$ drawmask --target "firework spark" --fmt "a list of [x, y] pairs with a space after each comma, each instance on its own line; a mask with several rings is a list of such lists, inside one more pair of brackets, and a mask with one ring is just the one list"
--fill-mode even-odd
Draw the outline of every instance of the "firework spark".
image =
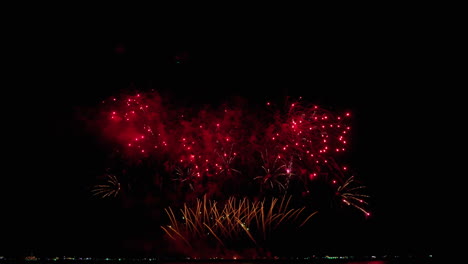
[[287, 174], [286, 168], [286, 164], [281, 164], [281, 161], [278, 155], [269, 156], [266, 149], [265, 152], [261, 152], [261, 156], [263, 164], [262, 167], [264, 174], [256, 177], [255, 176], [254, 180], [260, 180], [262, 186], [270, 186], [271, 189], [275, 189], [275, 187], [281, 192], [285, 190], [285, 186], [284, 181], [285, 177]]
[[355, 208], [361, 211], [366, 215], [371, 215], [368, 211], [363, 208], [363, 206], [368, 204], [364, 199], [369, 197], [368, 195], [362, 194], [358, 192], [362, 189], [366, 187], [364, 186], [352, 186], [355, 181], [354, 176], [352, 176], [347, 179], [343, 185], [339, 186], [336, 193], [341, 199], [341, 201], [347, 205], [353, 206]]
[[233, 173], [241, 174], [240, 170], [235, 169], [232, 167], [232, 163], [236, 157], [236, 152], [233, 152], [233, 149], [234, 145], [232, 145], [229, 152], [222, 150], [220, 152], [216, 151], [216, 155], [217, 154], [221, 164], [218, 166], [220, 169], [219, 174], [223, 174], [231, 176], [233, 175]]
[[188, 184], [191, 190], [193, 191], [194, 189], [194, 183], [197, 177], [197, 174], [193, 168], [189, 167], [184, 168], [178, 167], [176, 167], [175, 172], [175, 173], [177, 176], [178, 177], [173, 180], [183, 183]]
[[92, 190], [90, 191], [92, 192], [94, 196], [98, 196], [102, 198], [110, 197], [114, 197], [114, 198], [119, 194], [121, 187], [120, 183], [115, 175], [106, 174], [106, 179], [107, 179], [105, 184], [100, 184], [93, 186]]

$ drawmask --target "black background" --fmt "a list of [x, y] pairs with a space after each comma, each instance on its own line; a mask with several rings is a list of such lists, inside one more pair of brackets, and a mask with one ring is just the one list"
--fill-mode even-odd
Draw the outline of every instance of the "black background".
[[[338, 15], [309, 21], [276, 20], [237, 24], [237, 20], [218, 26], [216, 20], [194, 25], [191, 20], [181, 21], [182, 14], [174, 10], [172, 18], [159, 20], [142, 14], [148, 20], [140, 21], [138, 13], [132, 17], [122, 14], [90, 21], [79, 16], [68, 19], [66, 14], [55, 17], [35, 17], [20, 27], [7, 27], [7, 47], [3, 50], [9, 65], [7, 73], [13, 82], [6, 82], [3, 109], [5, 124], [4, 172], [2, 178], [0, 255], [24, 255], [32, 253], [46, 255], [97, 255], [144, 254], [131, 246], [137, 235], [145, 236], [145, 228], [154, 228], [149, 220], [133, 218], [111, 203], [97, 202], [85, 191], [105, 156], [91, 133], [85, 133], [75, 114], [80, 107], [93, 105], [125, 88], [154, 89], [174, 96], [182, 104], [212, 104], [238, 95], [259, 103], [295, 95], [324, 106], [351, 110], [355, 119], [352, 155], [353, 166], [364, 180], [372, 196], [372, 217], [364, 221], [338, 219], [323, 223], [322, 231], [291, 242], [291, 252], [316, 248], [330, 252], [357, 254], [412, 253], [433, 254], [433, 205], [429, 202], [434, 194], [426, 185], [435, 176], [427, 159], [427, 114], [433, 103], [429, 101], [433, 76], [429, 74], [431, 59], [424, 22], [402, 14], [396, 17], [390, 12], [374, 12], [343, 16]], [[176, 56], [187, 56], [179, 61]]]

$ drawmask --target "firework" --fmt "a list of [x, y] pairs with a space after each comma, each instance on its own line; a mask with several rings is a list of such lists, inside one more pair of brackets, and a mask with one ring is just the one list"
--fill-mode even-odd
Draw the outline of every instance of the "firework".
[[220, 161], [220, 165], [218, 165], [219, 170], [220, 169], [218, 173], [221, 174], [229, 175], [230, 176], [234, 174], [235, 173], [239, 174], [242, 173], [238, 170], [233, 168], [232, 165], [233, 162], [236, 157], [236, 152], [233, 152], [233, 149], [234, 145], [232, 145], [229, 152], [225, 151], [222, 149], [220, 152], [216, 151], [217, 156], [218, 154], [218, 158]]
[[362, 207], [368, 204], [364, 199], [368, 198], [369, 196], [358, 192], [362, 189], [366, 187], [364, 186], [354, 186], [353, 182], [355, 182], [354, 176], [352, 176], [347, 179], [343, 185], [339, 186], [336, 193], [338, 197], [340, 197], [342, 202], [347, 205], [352, 206], [357, 209], [361, 211], [368, 216], [370, 213], [366, 210]]
[[277, 188], [280, 192], [285, 190], [285, 185], [284, 181], [286, 174], [287, 176], [286, 169], [286, 164], [282, 164], [278, 156], [278, 155], [269, 156], [267, 150], [265, 150], [265, 153], [261, 152], [261, 156], [263, 164], [262, 166], [263, 174], [254, 178], [254, 180], [260, 180], [262, 186], [269, 186], [273, 189]]
[[[105, 141], [110, 143], [118, 159], [115, 171], [121, 171], [121, 178], [130, 191], [125, 192], [125, 205], [144, 204], [153, 210], [160, 210], [153, 215], [167, 215], [166, 224], [159, 224], [164, 235], [174, 243], [176, 249], [191, 255], [198, 251], [205, 251], [210, 248], [237, 249], [244, 247], [267, 248], [269, 242], [291, 231], [301, 229], [319, 211], [327, 212], [330, 205], [346, 205], [369, 216], [367, 195], [361, 192], [365, 189], [350, 172], [345, 155], [350, 148], [351, 128], [351, 112], [340, 113], [298, 100], [286, 103], [284, 108], [276, 108], [270, 103], [263, 105], [248, 105], [241, 101], [216, 107], [185, 108], [174, 105], [172, 100], [160, 96], [156, 91], [146, 93], [124, 94], [104, 100], [99, 110], [100, 119], [94, 116], [89, 120], [97, 120]], [[107, 174], [104, 183], [95, 185], [91, 192], [100, 198], [116, 197], [122, 192], [119, 180], [115, 175]]]
[[[367, 214], [363, 194], [355, 193], [363, 188], [353, 189], [349, 186], [355, 181], [348, 178], [348, 166], [342, 161], [348, 149], [351, 133], [351, 112], [335, 113], [315, 105], [311, 105], [299, 100], [288, 103], [284, 109], [275, 109], [270, 103], [262, 108], [249, 108], [242, 104], [224, 105], [218, 108], [205, 107], [201, 109], [177, 107], [154, 91], [147, 93], [139, 93], [114, 97], [104, 101], [101, 110], [103, 118], [99, 124], [107, 140], [118, 146], [118, 151], [131, 168], [146, 164], [152, 168], [136, 174], [142, 185], [155, 184], [164, 196], [170, 192], [166, 179], [177, 187], [187, 186], [192, 195], [186, 197], [201, 197], [209, 192], [225, 195], [217, 200], [226, 200], [233, 195], [240, 197], [252, 194], [249, 186], [256, 184], [261, 193], [257, 196], [262, 198], [266, 195], [294, 194], [294, 192], [309, 192], [309, 186], [318, 180], [331, 185], [344, 202]], [[120, 189], [109, 183], [101, 186], [93, 192], [100, 194], [109, 193], [103, 190], [114, 190], [110, 196], [115, 196]], [[135, 189], [138, 183], [129, 173], [127, 178]], [[152, 179], [156, 175], [162, 179]], [[148, 187], [140, 190], [152, 189]]]
[[214, 240], [222, 246], [226, 246], [226, 242], [233, 241], [238, 241], [246, 238], [256, 245], [261, 240], [266, 240], [271, 233], [281, 225], [289, 223], [295, 224], [299, 227], [303, 226], [316, 212], [310, 214], [300, 221], [298, 220], [304, 213], [305, 207], [297, 209], [289, 209], [288, 206], [290, 199], [283, 196], [278, 204], [278, 198], [272, 198], [270, 202], [265, 200], [252, 202], [245, 198], [241, 200], [231, 197], [222, 205], [213, 200], [208, 200], [205, 195], [203, 199], [197, 199], [195, 204], [191, 206], [185, 204], [183, 208], [178, 213], [174, 213], [171, 207], [165, 209], [167, 215], [171, 224], [161, 227], [171, 240], [181, 240], [189, 247], [194, 247], [193, 242], [199, 243], [210, 239]]
[[194, 182], [196, 179], [197, 175], [193, 168], [189, 167], [184, 168], [178, 167], [175, 169], [177, 177], [173, 180], [178, 181], [179, 181], [182, 183], [188, 184], [191, 190], [194, 190]]
[[91, 191], [93, 195], [98, 196], [102, 198], [110, 197], [114, 197], [114, 198], [119, 194], [121, 187], [119, 186], [121, 186], [116, 176], [114, 175], [106, 174], [106, 183], [104, 184], [98, 184], [94, 186], [93, 187]]

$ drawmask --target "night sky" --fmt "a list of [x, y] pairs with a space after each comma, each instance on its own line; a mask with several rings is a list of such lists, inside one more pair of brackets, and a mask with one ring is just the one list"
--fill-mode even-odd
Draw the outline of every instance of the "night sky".
[[5, 90], [3, 112], [8, 124], [3, 127], [7, 148], [3, 150], [6, 158], [1, 187], [0, 255], [24, 255], [32, 253], [39, 255], [144, 255], [143, 246], [159, 224], [150, 221], [141, 208], [126, 209], [116, 203], [91, 197], [87, 188], [94, 183], [96, 174], [103, 170], [103, 162], [108, 154], [96, 135], [78, 118], [81, 110], [98, 105], [101, 100], [119, 93], [122, 89], [155, 90], [172, 97], [181, 105], [218, 104], [236, 96], [246, 98], [253, 104], [263, 104], [268, 100], [280, 101], [290, 97], [302, 96], [304, 100], [329, 108], [350, 110], [353, 114], [352, 148], [348, 154], [352, 166], [369, 189], [372, 216], [368, 218], [356, 217], [323, 220], [320, 233], [303, 234], [304, 242], [290, 241], [291, 252], [331, 252], [350, 254], [368, 254], [433, 253], [433, 217], [436, 213], [430, 201], [433, 194], [424, 183], [435, 176], [426, 160], [424, 129], [429, 129], [424, 122], [430, 103], [425, 99], [429, 97], [426, 50], [419, 38], [418, 28], [413, 24], [401, 24], [375, 16], [340, 23], [329, 21], [309, 27], [293, 28], [253, 27], [248, 30], [234, 28], [204, 32], [181, 27], [131, 26], [123, 21], [96, 26], [68, 25], [64, 31], [53, 22], [30, 24], [10, 42], [12, 47], [3, 51], [12, 57], [13, 81]]

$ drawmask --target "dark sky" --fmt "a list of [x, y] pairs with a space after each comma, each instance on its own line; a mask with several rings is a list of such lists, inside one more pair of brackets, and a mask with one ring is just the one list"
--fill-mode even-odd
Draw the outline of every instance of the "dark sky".
[[[372, 217], [365, 221], [353, 220], [350, 227], [333, 229], [333, 225], [347, 224], [339, 219], [323, 228], [331, 228], [329, 236], [318, 236], [321, 242], [313, 242], [314, 234], [302, 245], [320, 245], [327, 249], [369, 253], [432, 252], [433, 212], [425, 181], [434, 177], [424, 159], [424, 116], [429, 105], [427, 85], [431, 76], [426, 75], [427, 51], [416, 24], [406, 24], [371, 16], [339, 23], [331, 21], [308, 27], [282, 29], [273, 27], [260, 27], [203, 32], [182, 27], [132, 27], [122, 21], [96, 26], [69, 25], [65, 31], [53, 23], [29, 25], [11, 41], [12, 47], [4, 51], [12, 57], [13, 81], [7, 92], [5, 110], [9, 124], [3, 128], [7, 133], [6, 166], [2, 177], [0, 255], [26, 254], [32, 252], [48, 255], [102, 255], [123, 252], [130, 254], [135, 251], [117, 251], [129, 244], [133, 234], [144, 234], [144, 228], [152, 224], [147, 220], [129, 217], [131, 213], [120, 210], [117, 205], [91, 199], [85, 189], [100, 168], [104, 155], [92, 134], [85, 131], [74, 115], [80, 107], [91, 106], [125, 88], [154, 89], [173, 95], [184, 104], [211, 104], [238, 95], [259, 103], [269, 99], [280, 100], [289, 96], [299, 96], [323, 106], [350, 109], [355, 119], [352, 157], [353, 165], [367, 184], [372, 195]], [[177, 63], [177, 56], [186, 57]]]

